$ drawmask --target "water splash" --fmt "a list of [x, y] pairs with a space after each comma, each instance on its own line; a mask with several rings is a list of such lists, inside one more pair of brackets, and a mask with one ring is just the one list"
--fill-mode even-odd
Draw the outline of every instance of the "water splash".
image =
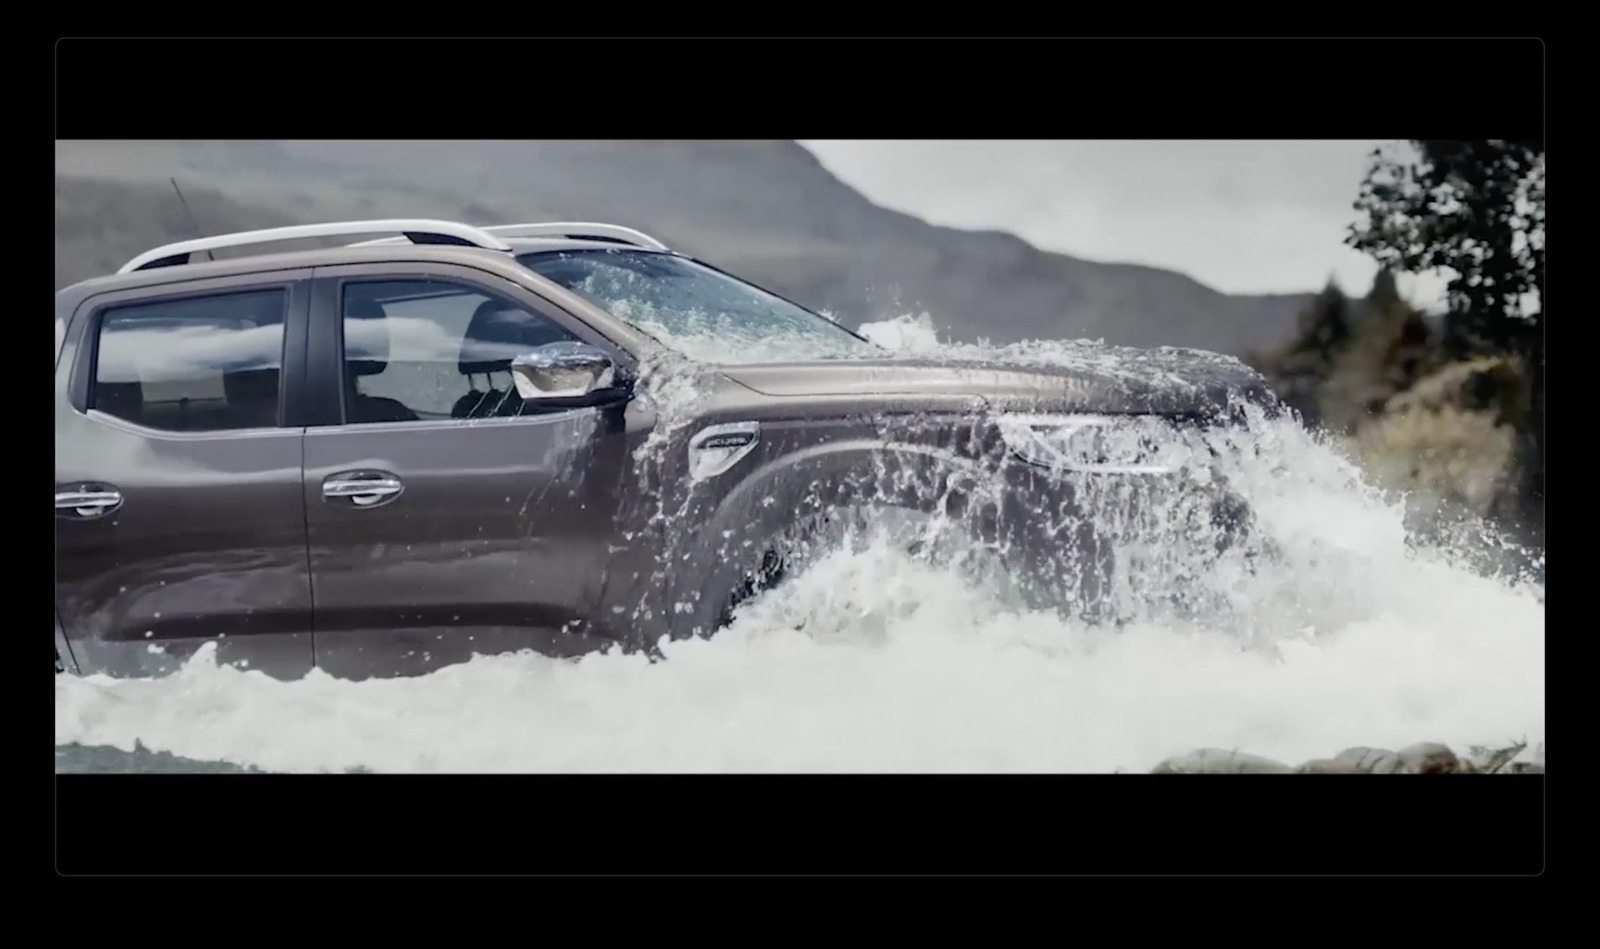
[[[1117, 628], [1085, 623], [1062, 611], [1022, 605], [999, 585], [935, 560], [913, 557], [868, 526], [816, 556], [794, 580], [747, 604], [717, 638], [662, 644], [663, 663], [617, 652], [563, 662], [529, 654], [478, 659], [416, 679], [347, 682], [315, 672], [294, 683], [219, 665], [205, 649], [173, 676], [157, 680], [57, 677], [56, 742], [135, 748], [282, 771], [1100, 771], [1147, 769], [1168, 755], [1195, 747], [1239, 748], [1283, 760], [1306, 760], [1352, 745], [1397, 747], [1427, 739], [1462, 747], [1544, 737], [1544, 614], [1542, 585], [1522, 576], [1488, 576], [1451, 541], [1422, 542], [1406, 531], [1403, 506], [1371, 489], [1351, 460], [1290, 420], [1255, 415], [1242, 430], [1207, 436], [1228, 479], [1251, 502], [1261, 546], [1203, 563], [1174, 548], [1117, 549], [1118, 557], [1141, 559], [1130, 601], [1149, 602], [1149, 584], [1185, 585], [1207, 601], [1203, 609], [1141, 610]], [[1122, 352], [1088, 343], [1035, 342], [1006, 347], [942, 344], [918, 321], [902, 319], [863, 327], [864, 334], [905, 354], [1067, 366], [1090, 360], [1097, 372], [1149, 373], [1175, 354]], [[1170, 506], [1161, 511], [1170, 537], [1205, 538]], [[1153, 525], [1128, 523], [1130, 537]]]

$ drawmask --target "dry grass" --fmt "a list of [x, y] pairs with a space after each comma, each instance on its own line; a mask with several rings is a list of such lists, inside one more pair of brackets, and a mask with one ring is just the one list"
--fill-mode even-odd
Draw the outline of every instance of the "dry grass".
[[1484, 358], [1449, 364], [1419, 380], [1412, 388], [1388, 398], [1381, 413], [1362, 421], [1348, 440], [1349, 448], [1381, 487], [1406, 494], [1411, 511], [1428, 518], [1462, 516], [1487, 517], [1497, 498], [1514, 486], [1517, 434], [1499, 401], [1484, 394], [1515, 382], [1518, 367], [1504, 358]]
[[1350, 440], [1355, 456], [1381, 487], [1406, 494], [1410, 505], [1421, 515], [1466, 514], [1487, 517], [1497, 496], [1511, 484], [1516, 436], [1510, 425], [1498, 424], [1490, 413], [1445, 408], [1383, 416], [1361, 427]]

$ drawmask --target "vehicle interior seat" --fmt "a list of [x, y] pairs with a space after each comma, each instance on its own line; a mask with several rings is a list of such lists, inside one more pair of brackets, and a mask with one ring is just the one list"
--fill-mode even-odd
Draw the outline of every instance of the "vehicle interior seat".
[[114, 417], [135, 424], [145, 425], [143, 409], [143, 386], [140, 381], [117, 383], [96, 382], [94, 388], [93, 407]]
[[269, 368], [226, 372], [222, 378], [229, 418], [226, 428], [260, 428], [275, 427], [278, 423], [280, 372], [278, 368]]
[[[550, 343], [573, 339], [558, 327], [511, 305], [492, 299], [481, 303], [474, 312], [464, 337], [457, 368], [466, 377], [469, 391], [458, 400], [451, 411], [454, 418], [479, 418], [513, 416], [522, 412], [523, 402], [511, 377], [511, 364], [515, 357]], [[486, 376], [488, 391], [476, 390], [473, 377], [480, 374]], [[504, 389], [498, 388], [495, 376], [505, 374]]]
[[[346, 421], [350, 423], [416, 421], [419, 417], [402, 403], [395, 399], [367, 394], [360, 391], [358, 378], [378, 375], [387, 368], [389, 352], [389, 333], [386, 325], [387, 313], [381, 305], [373, 301], [347, 297], [344, 304], [346, 379]], [[351, 321], [359, 321], [361, 325], [352, 332]]]

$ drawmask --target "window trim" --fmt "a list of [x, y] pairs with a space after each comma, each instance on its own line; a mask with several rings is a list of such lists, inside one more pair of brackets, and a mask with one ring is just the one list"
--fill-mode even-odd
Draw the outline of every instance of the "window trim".
[[[302, 427], [287, 413], [294, 392], [303, 385], [311, 268], [269, 271], [111, 291], [89, 296], [79, 303], [67, 327], [63, 353], [71, 346], [73, 354], [68, 381], [68, 402], [77, 413], [103, 421], [114, 421], [121, 427], [150, 436], [173, 438], [231, 437], [241, 433], [280, 432]], [[286, 294], [276, 425], [191, 432], [154, 428], [110, 415], [90, 407], [96, 377], [103, 323], [108, 310], [208, 297], [237, 295], [278, 289]]]
[[594, 410], [590, 408], [562, 409], [525, 415], [471, 419], [424, 419], [395, 422], [347, 422], [344, 402], [347, 367], [345, 362], [342, 301], [346, 284], [415, 281], [447, 283], [509, 304], [548, 320], [580, 340], [603, 349], [625, 370], [633, 366], [637, 358], [573, 313], [495, 273], [466, 265], [425, 262], [391, 262], [387, 263], [338, 265], [315, 268], [312, 282], [310, 315], [307, 345], [306, 425], [310, 427], [336, 427], [357, 429], [418, 430], [440, 427], [543, 423]]

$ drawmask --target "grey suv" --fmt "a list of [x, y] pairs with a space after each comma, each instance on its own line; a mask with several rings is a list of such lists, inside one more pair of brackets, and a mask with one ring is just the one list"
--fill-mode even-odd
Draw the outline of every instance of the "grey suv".
[[[208, 642], [220, 660], [290, 678], [314, 668], [348, 678], [416, 674], [473, 656], [526, 649], [566, 657], [612, 646], [655, 651], [662, 638], [714, 634], [745, 600], [793, 575], [801, 561], [882, 526], [911, 553], [997, 568], [1023, 599], [1105, 618], [1141, 578], [1129, 536], [1224, 552], [1248, 530], [1249, 513], [1221, 479], [1196, 477], [1190, 433], [1233, 424], [1240, 404], [1276, 405], [1260, 378], [1235, 361], [1176, 351], [1152, 352], [1146, 375], [904, 358], [825, 318], [622, 226], [560, 223], [479, 227], [446, 221], [386, 220], [311, 225], [213, 237], [164, 246], [56, 295], [56, 670], [142, 676], [168, 671]], [[293, 252], [275, 244], [333, 238], [341, 245]]]

